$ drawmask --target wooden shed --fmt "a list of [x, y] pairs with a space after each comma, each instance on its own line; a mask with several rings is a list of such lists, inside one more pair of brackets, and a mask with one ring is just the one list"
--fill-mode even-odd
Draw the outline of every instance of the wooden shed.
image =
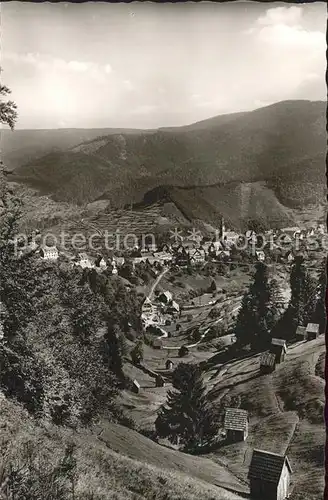
[[133, 380], [132, 387], [132, 392], [136, 393], [137, 395], [140, 391], [140, 385], [137, 380]]
[[319, 324], [309, 323], [308, 324], [306, 328], [307, 340], [315, 340], [319, 335]]
[[285, 358], [287, 352], [287, 348], [286, 341], [283, 339], [276, 338], [272, 338], [270, 349], [270, 352], [274, 353], [276, 356], [276, 362], [277, 364], [282, 362]]
[[298, 326], [296, 332], [296, 339], [299, 341], [303, 341], [307, 339], [307, 334], [306, 327], [302, 326]]
[[266, 451], [258, 450], [254, 449], [248, 475], [250, 482], [250, 497], [253, 499], [264, 500], [283, 500], [287, 498], [290, 492], [290, 482], [292, 470], [287, 456], [277, 454]]
[[226, 434], [227, 440], [231, 442], [242, 441], [246, 441], [248, 434], [248, 413], [246, 410], [234, 408], [227, 408], [225, 414], [224, 427]]
[[260, 359], [260, 372], [263, 374], [271, 373], [275, 370], [276, 362], [276, 356], [274, 353], [268, 352], [264, 352], [266, 353], [263, 353]]

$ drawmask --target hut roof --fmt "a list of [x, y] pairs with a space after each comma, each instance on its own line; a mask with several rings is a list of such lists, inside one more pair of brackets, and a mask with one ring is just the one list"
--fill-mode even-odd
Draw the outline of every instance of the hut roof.
[[133, 381], [133, 385], [139, 389], [140, 389], [140, 385], [137, 380], [134, 379]]
[[319, 331], [319, 324], [309, 323], [308, 324], [306, 328], [306, 332], [311, 333], [318, 333]]
[[277, 454], [265, 451], [255, 449], [254, 448], [248, 476], [251, 479], [259, 479], [265, 481], [271, 482], [275, 484], [279, 483], [280, 478], [284, 464], [286, 463], [290, 473], [292, 472], [292, 470], [287, 456]]
[[298, 326], [296, 332], [297, 335], [303, 335], [303, 337], [306, 333], [306, 327], [302, 326]]
[[263, 366], [267, 366], [271, 367], [275, 365], [275, 358], [276, 360], [275, 354], [268, 352], [266, 352], [262, 354], [260, 361], [260, 365]]
[[287, 351], [286, 342], [284, 339], [276, 338], [272, 338], [271, 343], [271, 345], [276, 346], [283, 347], [284, 350]]
[[243, 431], [247, 429], [248, 419], [248, 413], [246, 410], [234, 408], [227, 408], [226, 410], [224, 424], [225, 429], [232, 430]]

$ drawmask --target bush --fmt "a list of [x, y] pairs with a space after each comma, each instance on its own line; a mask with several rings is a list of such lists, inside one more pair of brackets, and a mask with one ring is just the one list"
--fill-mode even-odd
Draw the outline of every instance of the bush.
[[184, 346], [181, 346], [178, 352], [178, 356], [180, 357], [184, 357], [188, 355], [189, 354], [189, 350], [187, 346], [183, 345]]

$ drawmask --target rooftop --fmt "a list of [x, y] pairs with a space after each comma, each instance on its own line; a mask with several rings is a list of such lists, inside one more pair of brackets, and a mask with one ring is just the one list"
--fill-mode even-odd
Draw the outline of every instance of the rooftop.
[[247, 429], [248, 419], [248, 413], [246, 410], [234, 408], [227, 408], [226, 410], [224, 424], [225, 429], [230, 430], [234, 430], [243, 431]]
[[269, 366], [271, 367], [275, 365], [275, 354], [268, 352], [264, 352], [266, 353], [263, 353], [260, 359], [260, 365], [263, 366]]
[[286, 347], [286, 341], [284, 339], [276, 338], [272, 338], [271, 344], [277, 346]]
[[306, 328], [306, 332], [314, 333], [318, 333], [319, 331], [319, 324], [309, 323], [308, 324]]
[[248, 476], [251, 479], [260, 479], [264, 481], [268, 481], [277, 484], [279, 483], [280, 478], [284, 464], [286, 463], [290, 473], [292, 472], [292, 470], [289, 462], [287, 456], [275, 454], [275, 453], [259, 450], [254, 449]]

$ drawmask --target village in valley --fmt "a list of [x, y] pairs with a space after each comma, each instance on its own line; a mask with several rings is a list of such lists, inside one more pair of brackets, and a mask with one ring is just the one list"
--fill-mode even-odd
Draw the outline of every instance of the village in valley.
[[325, 4], [316, 1], [292, 6], [254, 2], [39, 2], [13, 1], [2, 4], [3, 51], [0, 71], [5, 83], [0, 84], [1, 157], [0, 162], [0, 500], [321, 500], [325, 494], [325, 412], [327, 261], [327, 196], [325, 166], [327, 161], [326, 48]]
[[[103, 273], [123, 282], [128, 291], [136, 286], [140, 303], [141, 336], [128, 335], [130, 356], [125, 369], [133, 384], [121, 396], [123, 404], [138, 423], [142, 433], [167, 446], [169, 442], [154, 431], [155, 420], [171, 388], [175, 370], [181, 362], [200, 366], [208, 397], [222, 407], [222, 424], [214, 449], [208, 451], [208, 457], [228, 467], [231, 474], [229, 490], [242, 496], [250, 494], [252, 498], [270, 498], [280, 500], [290, 497], [295, 482], [297, 493], [303, 480], [298, 479], [307, 472], [305, 465], [299, 470], [293, 468], [291, 464], [298, 433], [304, 424], [298, 408], [285, 401], [285, 384], [289, 378], [295, 392], [299, 384], [307, 383], [303, 371], [309, 358], [314, 362], [312, 377], [323, 372], [324, 352], [324, 330], [314, 303], [311, 318], [294, 326], [294, 332], [287, 332], [279, 321], [291, 306], [290, 282], [292, 270], [297, 265], [304, 266], [316, 283], [320, 280], [325, 256], [325, 232], [324, 223], [305, 228], [289, 227], [257, 234], [253, 229], [241, 234], [226, 227], [223, 218], [215, 237], [209, 234], [203, 238], [199, 231], [176, 230], [168, 235], [167, 241], [162, 237], [159, 245], [144, 238], [140, 239], [141, 243], [130, 250], [107, 254], [63, 251], [55, 246], [40, 245], [41, 233], [33, 233], [26, 248], [19, 250], [21, 254], [32, 251], [43, 262], [54, 265], [63, 261], [86, 272]], [[278, 292], [275, 298], [278, 318], [271, 332], [267, 331], [269, 342], [263, 347], [238, 345], [238, 318], [256, 269], [265, 269], [274, 281]], [[289, 437], [283, 442], [266, 432], [262, 435], [260, 429], [266, 420], [269, 426], [282, 425]], [[262, 393], [257, 403], [254, 389], [253, 378]], [[263, 418], [258, 415], [258, 406], [263, 398], [268, 399], [262, 406]], [[321, 411], [324, 405], [319, 391], [316, 397]], [[307, 393], [304, 405], [311, 405], [311, 394]], [[274, 424], [275, 414], [280, 424]], [[248, 402], [247, 390], [251, 395]]]

